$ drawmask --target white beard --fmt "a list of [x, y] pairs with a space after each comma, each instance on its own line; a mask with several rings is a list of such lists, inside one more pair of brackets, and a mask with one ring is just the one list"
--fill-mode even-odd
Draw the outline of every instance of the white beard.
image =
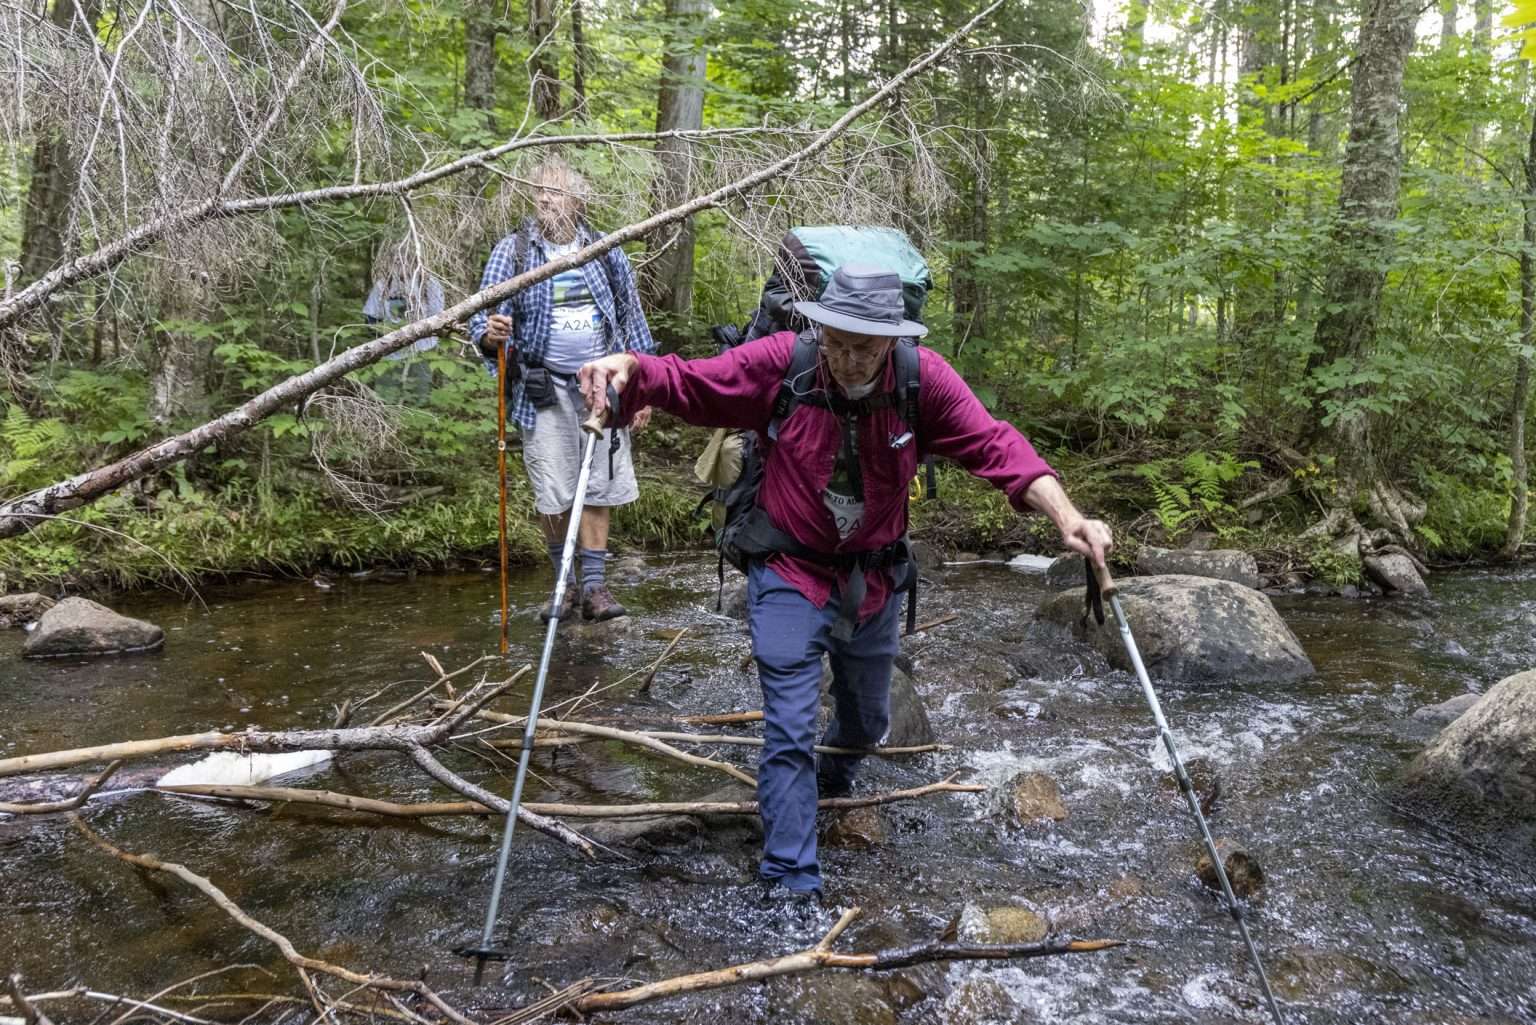
[[845, 394], [849, 399], [858, 400], [868, 396], [875, 390], [877, 381], [871, 381], [865, 384], [855, 387], [844, 387], [843, 390]]

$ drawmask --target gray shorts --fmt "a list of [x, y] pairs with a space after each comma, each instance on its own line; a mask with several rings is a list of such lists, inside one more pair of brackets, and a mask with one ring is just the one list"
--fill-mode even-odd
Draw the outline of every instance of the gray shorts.
[[[570, 387], [556, 387], [557, 401], [555, 405], [537, 411], [534, 430], [524, 433], [523, 460], [534, 494], [537, 513], [556, 516], [569, 511], [574, 504], [575, 490], [587, 435], [580, 427], [588, 412], [572, 377]], [[628, 504], [638, 498], [638, 488], [633, 467], [630, 431], [620, 431], [621, 446], [613, 459], [613, 474], [609, 475], [609, 449], [611, 432], [606, 432], [597, 439], [585, 501], [586, 506], [610, 507]]]

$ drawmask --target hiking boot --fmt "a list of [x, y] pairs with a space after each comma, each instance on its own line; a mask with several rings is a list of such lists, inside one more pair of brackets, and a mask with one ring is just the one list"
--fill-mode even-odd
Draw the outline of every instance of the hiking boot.
[[593, 587], [585, 592], [582, 602], [582, 613], [585, 620], [592, 621], [605, 621], [626, 615], [626, 608], [616, 600], [607, 586], [604, 584]]
[[820, 910], [823, 904], [823, 895], [821, 889], [805, 890], [794, 890], [780, 882], [763, 880], [761, 884], [759, 905], [766, 908], [782, 907], [789, 908], [799, 913], [814, 913]]
[[[559, 609], [559, 619], [563, 622], [574, 618], [577, 606], [578, 587], [569, 584], [565, 590]], [[555, 615], [554, 603], [552, 599], [540, 612], [541, 622], [548, 623]]]

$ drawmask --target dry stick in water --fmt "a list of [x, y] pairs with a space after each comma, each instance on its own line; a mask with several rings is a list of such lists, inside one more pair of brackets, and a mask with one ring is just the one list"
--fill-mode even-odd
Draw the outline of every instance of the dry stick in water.
[[118, 848], [92, 830], [76, 815], [71, 820], [87, 839], [112, 856], [141, 868], [173, 875], [199, 890], [223, 911], [246, 929], [276, 946], [284, 958], [302, 973], [311, 971], [320, 972], [358, 986], [382, 991], [409, 992], [421, 996], [458, 1025], [476, 1025], [448, 1004], [424, 982], [394, 979], [386, 976], [366, 975], [299, 953], [288, 938], [247, 914], [210, 880], [177, 863], [161, 861], [153, 856], [131, 853]]
[[[495, 656], [483, 656], [467, 665], [451, 673], [445, 673], [440, 663], [428, 653], [422, 652], [423, 656], [438, 674], [437, 680], [419, 692], [393, 706], [370, 721], [369, 726], [378, 726], [395, 714], [427, 696], [448, 681], [467, 672], [486, 661], [493, 660]], [[527, 671], [526, 667], [512, 678], [515, 679]]]
[[[403, 818], [451, 816], [482, 816], [494, 813], [486, 804], [476, 801], [411, 803], [405, 804], [328, 791], [280, 787], [220, 785], [177, 785], [158, 788], [166, 792], [197, 796], [278, 803], [307, 804]], [[662, 802], [616, 805], [585, 805], [529, 802], [526, 806], [539, 814], [575, 818], [619, 818], [677, 814], [688, 815], [747, 815], [759, 813], [756, 801], [692, 802]], [[858, 797], [828, 798], [817, 801], [820, 809], [843, 810], [912, 800], [939, 793], [979, 793], [988, 789], [983, 785], [954, 783], [952, 778], [913, 788], [885, 792]]]
[[638, 689], [638, 693], [648, 693], [650, 688], [661, 665], [677, 646], [687, 631], [686, 627], [676, 633], [662, 653], [650, 667]]
[[1059, 940], [1022, 944], [965, 944], [942, 941], [864, 953], [837, 953], [830, 949], [832, 943], [861, 912], [856, 907], [846, 912], [820, 942], [806, 950], [776, 958], [746, 963], [712, 971], [679, 976], [615, 992], [593, 994], [576, 999], [570, 1006], [580, 1013], [617, 1010], [664, 998], [825, 968], [892, 969], [927, 962], [957, 960], [1012, 960], [1101, 951], [1122, 945], [1120, 940]]
[[752, 710], [739, 712], [697, 715], [680, 717], [678, 721], [689, 724], [700, 725], [737, 725], [761, 721], [765, 718], [762, 710]]
[[[689, 765], [714, 769], [750, 786], [756, 786], [756, 779], [733, 765], [691, 754], [640, 733], [616, 728], [585, 723], [540, 719], [540, 727], [555, 732], [578, 734], [618, 741], [642, 748]], [[511, 725], [523, 724], [525, 717], [486, 711], [476, 712], [476, 717], [489, 722]]]
[[[223, 750], [268, 753], [308, 750], [356, 751], [363, 750], [387, 750], [405, 754], [441, 782], [464, 795], [490, 804], [505, 814], [508, 804], [453, 774], [429, 755], [427, 748], [444, 742], [459, 726], [515, 682], [516, 675], [475, 698], [450, 720], [431, 726], [399, 725], [328, 730], [248, 731], [240, 733], [211, 732], [121, 743], [0, 759], [0, 777], [25, 772], [60, 768], [98, 761], [135, 758], [180, 751]], [[591, 857], [595, 853], [593, 845], [570, 827], [525, 809], [519, 809], [519, 820]]]
[[17, 1010], [21, 1012], [25, 1025], [53, 1025], [52, 1021], [41, 1011], [36, 1008], [29, 1002], [22, 989], [22, 976], [18, 973], [13, 973], [8, 976], [7, 982], [12, 1001]]
[[123, 762], [120, 758], [112, 762], [99, 774], [86, 781], [81, 790], [71, 798], [57, 801], [27, 804], [0, 802], [0, 812], [16, 815], [43, 814], [72, 810], [79, 807], [107, 781], [121, 766]]
[[[761, 747], [765, 743], [762, 738], [719, 734], [698, 734], [648, 730], [636, 731], [636, 735], [676, 744], [747, 746]], [[952, 745], [937, 743], [891, 747], [853, 748], [815, 745], [813, 749], [816, 753], [889, 757], [921, 754], [952, 750]], [[538, 736], [535, 740], [534, 748], [563, 746], [594, 741], [600, 738], [585, 736], [551, 737]], [[493, 748], [519, 750], [523, 747], [521, 737], [484, 742]]]

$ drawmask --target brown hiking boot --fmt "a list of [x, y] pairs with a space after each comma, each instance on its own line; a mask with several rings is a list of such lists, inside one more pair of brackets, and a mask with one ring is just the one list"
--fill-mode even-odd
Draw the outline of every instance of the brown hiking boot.
[[[566, 587], [559, 610], [559, 620], [568, 621], [574, 618], [577, 607], [578, 586], [571, 584]], [[540, 612], [540, 620], [547, 624], [554, 615], [553, 599]]]
[[583, 618], [590, 621], [605, 621], [626, 615], [626, 608], [616, 600], [607, 586], [602, 584], [585, 591], [582, 603]]

